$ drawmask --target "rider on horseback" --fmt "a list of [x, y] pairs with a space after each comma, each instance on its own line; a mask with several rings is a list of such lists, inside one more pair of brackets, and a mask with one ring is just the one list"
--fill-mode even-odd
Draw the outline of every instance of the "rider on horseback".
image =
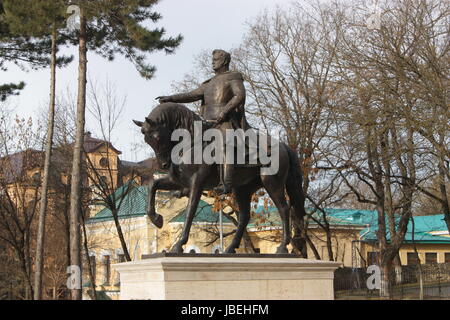
[[[200, 87], [190, 92], [176, 95], [158, 97], [160, 103], [170, 102], [181, 103], [187, 103], [202, 100], [201, 115], [207, 122], [216, 122], [216, 127], [221, 131], [224, 138], [224, 144], [228, 142], [226, 139], [226, 130], [230, 129], [234, 130], [239, 129], [247, 130], [249, 126], [246, 121], [244, 108], [246, 95], [242, 74], [241, 73], [229, 70], [231, 55], [227, 52], [223, 50], [213, 50], [212, 66], [215, 73], [214, 77], [202, 83]], [[224, 174], [220, 185], [214, 189], [220, 194], [226, 194], [232, 192], [232, 181], [234, 169], [234, 159], [227, 159], [224, 146], [223, 151], [225, 158], [223, 169]]]

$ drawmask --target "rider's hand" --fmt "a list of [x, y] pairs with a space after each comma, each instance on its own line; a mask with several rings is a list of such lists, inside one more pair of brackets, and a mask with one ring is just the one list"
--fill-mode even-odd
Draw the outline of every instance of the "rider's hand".
[[216, 124], [219, 124], [225, 121], [227, 117], [227, 114], [224, 112], [222, 112], [216, 121]]
[[171, 102], [171, 100], [169, 96], [160, 96], [158, 97], [154, 100], [159, 100], [159, 103], [162, 103]]

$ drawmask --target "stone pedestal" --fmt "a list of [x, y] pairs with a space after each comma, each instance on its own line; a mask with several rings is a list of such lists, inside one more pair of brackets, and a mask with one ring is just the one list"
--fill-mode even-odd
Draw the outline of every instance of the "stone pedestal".
[[334, 271], [341, 263], [303, 259], [293, 255], [246, 255], [168, 254], [158, 254], [143, 257], [143, 260], [123, 263], [112, 265], [120, 274], [120, 300], [138, 299], [167, 300], [290, 300], [313, 299], [334, 299], [333, 283]]

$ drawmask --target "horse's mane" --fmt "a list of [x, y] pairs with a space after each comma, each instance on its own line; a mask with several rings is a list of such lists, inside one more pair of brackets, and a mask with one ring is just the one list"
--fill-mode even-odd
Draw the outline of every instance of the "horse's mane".
[[202, 118], [192, 111], [186, 107], [180, 104], [174, 103], [162, 103], [153, 109], [147, 118], [159, 125], [163, 125], [168, 128], [173, 130], [178, 129], [184, 129], [188, 130], [192, 134], [194, 131], [194, 121], [202, 121]]

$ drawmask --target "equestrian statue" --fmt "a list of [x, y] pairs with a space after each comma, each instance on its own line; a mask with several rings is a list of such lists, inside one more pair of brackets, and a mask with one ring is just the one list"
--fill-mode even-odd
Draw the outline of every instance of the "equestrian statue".
[[[236, 130], [253, 130], [247, 122], [244, 110], [246, 95], [242, 73], [229, 70], [231, 57], [228, 52], [214, 49], [212, 57], [212, 66], [215, 73], [214, 77], [204, 82], [196, 89], [187, 93], [158, 97], [159, 105], [153, 109], [143, 122], [134, 120], [135, 124], [140, 127], [146, 143], [152, 147], [161, 168], [169, 171], [168, 175], [150, 182], [148, 196], [148, 215], [153, 224], [159, 228], [163, 227], [163, 217], [155, 211], [155, 197], [157, 190], [174, 190], [189, 197], [185, 220], [181, 236], [173, 246], [170, 252], [183, 253], [183, 247], [187, 242], [194, 215], [203, 191], [215, 191], [218, 195], [234, 194], [238, 207], [238, 225], [231, 244], [226, 248], [225, 253], [235, 253], [240, 244], [242, 237], [250, 218], [251, 200], [253, 193], [264, 187], [277, 208], [281, 219], [283, 234], [281, 243], [278, 247], [276, 253], [288, 253], [287, 245], [291, 242], [290, 217], [299, 225], [303, 225], [305, 197], [302, 188], [302, 175], [297, 154], [284, 143], [279, 142], [277, 152], [272, 154], [277, 162], [277, 171], [270, 174], [263, 172], [263, 167], [260, 163], [249, 165], [236, 165], [233, 156], [228, 157], [228, 146], [231, 142], [226, 132]], [[218, 163], [194, 162], [173, 162], [173, 151], [176, 144], [171, 137], [175, 130], [184, 130], [194, 137], [196, 123], [202, 123], [202, 133], [211, 128], [219, 130], [222, 137], [223, 161]], [[200, 116], [181, 104], [201, 101]], [[302, 255], [306, 257], [306, 244], [301, 240], [300, 250]], [[270, 153], [270, 148], [266, 147], [265, 151]], [[289, 198], [289, 203], [286, 198], [285, 190]]]

